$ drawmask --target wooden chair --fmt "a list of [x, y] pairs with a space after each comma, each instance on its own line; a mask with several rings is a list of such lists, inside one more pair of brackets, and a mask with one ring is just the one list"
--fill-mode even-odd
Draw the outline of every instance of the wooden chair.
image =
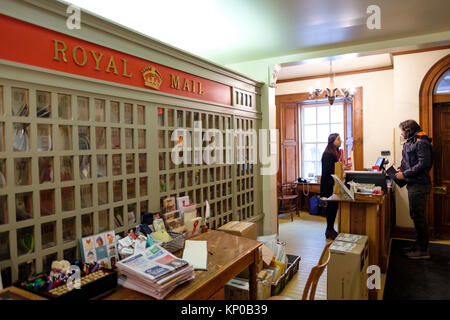
[[298, 196], [297, 189], [297, 183], [287, 183], [282, 185], [278, 184], [278, 214], [283, 213], [289, 213], [291, 217], [291, 221], [293, 221], [293, 212], [295, 211], [297, 216], [299, 216]]
[[[320, 258], [318, 264], [312, 268], [306, 283], [302, 296], [302, 300], [314, 300], [315, 295], [319, 279], [323, 273], [329, 262], [331, 254], [329, 248], [334, 241], [329, 241], [325, 246]], [[273, 296], [268, 299], [271, 300], [294, 300], [290, 298], [282, 296]], [[307, 298], [309, 294], [309, 299]]]

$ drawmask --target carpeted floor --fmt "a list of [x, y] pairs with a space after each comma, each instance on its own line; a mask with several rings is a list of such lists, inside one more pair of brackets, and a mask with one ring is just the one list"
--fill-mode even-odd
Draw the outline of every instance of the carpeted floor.
[[430, 300], [446, 300], [450, 299], [450, 245], [446, 245], [433, 243], [430, 244], [431, 260], [413, 260], [409, 259], [402, 253], [401, 249], [413, 243], [411, 241], [392, 239], [389, 261], [389, 267], [387, 273], [383, 299], [386, 300], [413, 300], [417, 299]]

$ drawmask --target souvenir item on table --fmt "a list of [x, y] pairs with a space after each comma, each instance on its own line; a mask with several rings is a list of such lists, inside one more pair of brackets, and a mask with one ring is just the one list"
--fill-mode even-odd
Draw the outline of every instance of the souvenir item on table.
[[186, 237], [191, 237], [196, 235], [200, 233], [201, 231], [201, 225], [202, 219], [201, 217], [198, 217], [185, 221], [186, 231]]
[[183, 217], [183, 215], [184, 207], [190, 204], [189, 196], [185, 196], [181, 197], [177, 197], [177, 206], [180, 213], [180, 216]]
[[208, 201], [206, 199], [205, 204], [205, 220], [203, 224], [204, 225], [206, 225], [210, 216], [210, 206]]
[[155, 232], [158, 231], [162, 230], [166, 230], [163, 219], [159, 218], [158, 218], [154, 220], [153, 221], [153, 225]]
[[170, 231], [173, 231], [174, 229], [182, 226], [182, 218], [180, 217], [176, 218], [170, 219], [165, 220], [166, 229]]
[[163, 204], [164, 212], [170, 212], [175, 210], [175, 198], [173, 197], [169, 197], [163, 200]]
[[197, 215], [196, 204], [191, 204], [187, 206], [186, 205], [184, 213], [183, 220], [184, 225], [186, 225], [187, 222], [195, 218], [196, 218]]
[[160, 230], [152, 233], [151, 236], [152, 238], [158, 241], [164, 242], [168, 242], [174, 239], [168, 234], [166, 230]]
[[82, 261], [88, 263], [99, 263], [100, 266], [109, 269], [115, 266], [115, 264], [118, 260], [118, 252], [115, 240], [115, 234], [114, 230], [98, 234], [80, 239], [80, 245]]
[[76, 265], [72, 265], [67, 261], [52, 261], [52, 269], [50, 273], [46, 273], [34, 274], [30, 276], [24, 281], [14, 282], [14, 286], [44, 297], [48, 299], [67, 299], [86, 300], [97, 297], [114, 289], [117, 285], [117, 271], [103, 268], [99, 263], [91, 264], [81, 263], [78, 261], [73, 262]]

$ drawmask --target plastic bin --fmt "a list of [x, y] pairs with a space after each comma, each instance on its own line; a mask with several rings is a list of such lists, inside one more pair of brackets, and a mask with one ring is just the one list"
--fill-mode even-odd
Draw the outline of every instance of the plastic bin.
[[302, 257], [293, 255], [287, 254], [286, 254], [288, 261], [287, 266], [285, 271], [278, 280], [277, 282], [273, 283], [272, 282], [271, 291], [271, 295], [274, 296], [279, 295], [286, 285], [293, 277], [298, 270], [301, 258]]
[[318, 206], [320, 197], [316, 196], [311, 196], [309, 200], [310, 214], [313, 215], [317, 215], [319, 214], [319, 210]]

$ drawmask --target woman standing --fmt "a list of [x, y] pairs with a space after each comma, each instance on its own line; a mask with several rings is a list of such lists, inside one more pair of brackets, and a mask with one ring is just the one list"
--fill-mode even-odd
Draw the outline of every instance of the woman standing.
[[[331, 133], [328, 138], [328, 144], [323, 154], [321, 159], [322, 165], [322, 172], [320, 188], [320, 196], [328, 198], [333, 194], [334, 181], [331, 175], [335, 173], [335, 164], [339, 158], [339, 148], [341, 145], [341, 139], [338, 133]], [[326, 212], [327, 226], [325, 234], [326, 238], [334, 240], [338, 234], [334, 229], [334, 225], [337, 213], [338, 207], [338, 202], [327, 202]]]

